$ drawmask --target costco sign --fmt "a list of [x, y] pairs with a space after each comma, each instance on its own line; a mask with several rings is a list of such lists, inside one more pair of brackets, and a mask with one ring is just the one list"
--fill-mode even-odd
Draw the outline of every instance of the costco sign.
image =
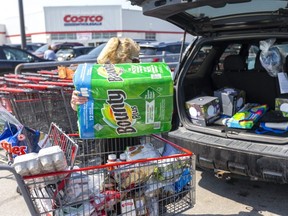
[[73, 15], [65, 15], [63, 19], [64, 22], [64, 26], [85, 26], [98, 25], [102, 25], [103, 16], [99, 15], [79, 15], [81, 16]]

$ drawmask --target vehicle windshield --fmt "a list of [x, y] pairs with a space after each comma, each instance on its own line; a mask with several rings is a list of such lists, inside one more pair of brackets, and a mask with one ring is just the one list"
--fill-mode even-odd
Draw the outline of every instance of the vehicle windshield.
[[74, 50], [72, 49], [59, 49], [61, 50], [57, 51], [56, 55], [57, 53], [57, 55], [62, 54], [73, 54], [74, 52]]
[[28, 61], [33, 58], [32, 55], [30, 55], [27, 53], [19, 49], [18, 51], [18, 49], [14, 49], [9, 47], [5, 47], [3, 48], [3, 52], [5, 55], [5, 59], [13, 61], [19, 60], [24, 61]]
[[36, 50], [35, 49], [36, 54], [37, 52], [41, 52], [41, 53], [46, 51], [47, 50], [49, 45], [47, 44], [44, 45], [40, 47]]
[[98, 56], [99, 55], [106, 44], [107, 43], [104, 43], [100, 45], [95, 48], [88, 53], [87, 55]]

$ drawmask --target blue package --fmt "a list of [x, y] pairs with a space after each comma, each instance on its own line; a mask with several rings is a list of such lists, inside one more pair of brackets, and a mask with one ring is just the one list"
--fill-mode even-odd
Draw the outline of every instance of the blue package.
[[185, 168], [178, 181], [175, 182], [175, 191], [176, 193], [181, 192], [186, 185], [188, 185], [188, 183], [192, 180], [192, 176], [191, 175], [190, 170], [189, 168]]
[[25, 154], [31, 152], [39, 153], [40, 147], [38, 143], [40, 136], [40, 132], [36, 130], [31, 129], [27, 127], [23, 126], [19, 128], [15, 125], [11, 123], [7, 122], [5, 122], [4, 130], [3, 131], [0, 136], [0, 145], [7, 153], [12, 155], [12, 157], [16, 157], [16, 156]]

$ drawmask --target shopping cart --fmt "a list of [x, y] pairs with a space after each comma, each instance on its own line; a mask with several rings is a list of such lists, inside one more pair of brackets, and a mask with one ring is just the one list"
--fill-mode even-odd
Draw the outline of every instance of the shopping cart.
[[25, 89], [6, 87], [1, 87], [0, 90], [1, 101], [1, 105], [3, 106], [10, 112], [24, 125], [31, 128], [42, 131], [46, 133], [48, 132], [50, 124], [44, 105], [43, 101], [39, 92], [35, 90], [29, 89]]
[[[72, 137], [79, 146], [79, 150], [75, 160], [74, 169], [66, 171], [50, 173], [46, 174], [22, 177], [15, 173], [12, 167], [0, 167], [0, 169], [9, 169], [15, 176], [18, 184], [23, 192], [23, 196], [32, 215], [108, 215], [158, 215], [176, 215], [193, 207], [195, 203], [195, 157], [193, 153], [170, 142], [158, 136], [152, 135], [143, 137], [115, 139], [115, 144], [120, 141], [119, 146], [120, 152], [116, 149], [105, 152], [97, 152], [101, 150], [106, 149], [104, 140], [84, 140], [76, 137]], [[151, 153], [148, 157], [140, 159], [109, 163], [105, 161], [109, 154], [113, 153], [117, 156], [123, 153], [123, 148], [126, 140], [126, 154], [130, 144], [132, 148], [148, 145], [155, 150], [154, 153], [158, 156], [153, 158]], [[43, 187], [38, 187], [46, 183], [40, 180], [49, 176], [67, 176], [62, 180], [54, 184], [50, 184]], [[99, 165], [90, 165], [92, 158], [92, 162]], [[90, 149], [98, 149], [92, 153]], [[136, 146], [135, 141], [140, 142]]]
[[[55, 122], [66, 132], [72, 133], [77, 131], [77, 113], [71, 108], [70, 99], [74, 88], [67, 82], [53, 82], [43, 84], [39, 81], [37, 84], [33, 83], [22, 82], [22, 83], [12, 87], [0, 87], [1, 105], [16, 116], [22, 124], [31, 128], [39, 130], [47, 133], [50, 126], [51, 122]], [[24, 79], [27, 77], [23, 77], [23, 81], [29, 81]], [[32, 78], [30, 75], [28, 79]], [[10, 85], [9, 81], [7, 85]]]
[[[9, 171], [13, 173], [18, 186], [17, 191], [22, 194], [24, 198], [29, 210], [32, 215], [39, 215], [38, 211], [35, 211], [35, 204], [31, 195], [32, 194], [44, 185], [47, 189], [52, 185], [62, 181], [65, 177], [65, 175], [60, 175], [50, 176], [46, 174], [42, 174], [41, 177], [37, 177], [35, 174], [34, 177], [26, 179], [17, 173], [15, 168], [13, 166], [16, 164], [11, 164], [9, 165], [0, 165], [0, 170], [5, 170]], [[78, 146], [73, 139], [72, 139], [61, 130], [55, 123], [51, 123], [50, 129], [48, 134], [43, 143], [42, 142], [43, 149], [48, 148], [52, 146], [59, 146], [64, 153], [65, 157], [65, 161], [67, 164], [67, 170], [71, 169], [73, 168], [78, 149]], [[14, 156], [15, 157], [22, 157], [20, 156]]]
[[[84, 63], [86, 61], [68, 61], [66, 62], [25, 63], [17, 65], [14, 73], [6, 74], [0, 78], [0, 95], [1, 97], [0, 104], [13, 114], [25, 126], [47, 133], [51, 122], [56, 122], [66, 133], [74, 133], [78, 131], [77, 120], [77, 114], [71, 107], [70, 102], [74, 86], [72, 80], [62, 79], [59, 78], [57, 70], [52, 68], [57, 68], [57, 66], [70, 66], [72, 64]], [[38, 72], [23, 72], [22, 70], [26, 71], [30, 69], [38, 69]], [[51, 68], [50, 71], [44, 68]], [[91, 60], [90, 62], [96, 62]]]

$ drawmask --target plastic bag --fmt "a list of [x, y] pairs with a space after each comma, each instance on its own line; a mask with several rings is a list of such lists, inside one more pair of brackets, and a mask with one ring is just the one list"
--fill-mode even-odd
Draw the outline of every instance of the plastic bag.
[[45, 146], [49, 146], [50, 144], [47, 138], [48, 135], [44, 133], [37, 130], [32, 129], [23, 125], [9, 112], [2, 106], [0, 104], [0, 124], [1, 128], [0, 135], [0, 146], [10, 155], [14, 158], [16, 156], [32, 152], [38, 153], [39, 150]]
[[17, 128], [18, 129], [19, 129], [24, 126], [9, 112], [1, 105], [0, 106], [0, 124], [2, 127], [0, 128], [2, 128], [1, 132], [2, 132], [5, 124], [7, 122], [14, 124]]
[[20, 127], [18, 127], [12, 123], [6, 122], [4, 128], [3, 132], [0, 135], [0, 145], [7, 153], [13, 157], [14, 157], [25, 154], [31, 152], [36, 152], [36, 153], [40, 150], [42, 146], [39, 146], [38, 144], [40, 137], [40, 132], [29, 128], [24, 126]]
[[269, 40], [260, 41], [260, 51], [261, 49], [260, 57], [260, 61], [262, 65], [266, 70], [270, 76], [275, 77], [277, 77], [277, 74], [282, 71], [283, 71], [283, 60], [282, 55], [279, 49], [275, 46], [273, 47], [274, 42], [275, 44], [276, 39], [267, 39]]

